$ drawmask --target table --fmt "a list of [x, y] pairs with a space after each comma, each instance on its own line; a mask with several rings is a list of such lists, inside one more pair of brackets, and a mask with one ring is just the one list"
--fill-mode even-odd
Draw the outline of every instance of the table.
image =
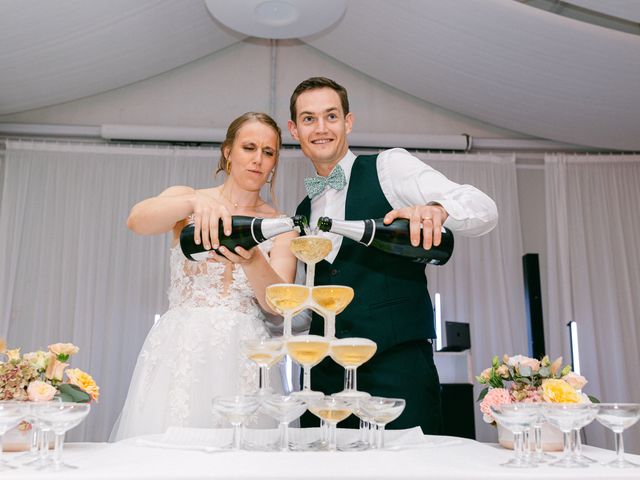
[[[583, 469], [565, 469], [542, 466], [532, 469], [512, 469], [500, 467], [513, 453], [498, 446], [461, 438], [425, 436], [428, 444], [389, 451], [337, 452], [208, 452], [157, 448], [137, 445], [133, 439], [111, 444], [103, 443], [72, 443], [65, 446], [65, 460], [79, 466], [78, 470], [59, 473], [38, 472], [26, 467], [13, 471], [0, 472], [1, 479], [40, 479], [44, 478], [137, 480], [154, 479], [210, 479], [259, 480], [286, 479], [305, 480], [328, 479], [436, 479], [467, 480], [476, 478], [553, 480], [558, 479], [640, 479], [640, 469], [619, 470], [595, 464]], [[607, 461], [614, 458], [614, 452], [585, 445], [584, 453], [599, 461]], [[629, 455], [629, 460], [640, 463], [640, 455]], [[10, 458], [19, 454], [6, 454]]]

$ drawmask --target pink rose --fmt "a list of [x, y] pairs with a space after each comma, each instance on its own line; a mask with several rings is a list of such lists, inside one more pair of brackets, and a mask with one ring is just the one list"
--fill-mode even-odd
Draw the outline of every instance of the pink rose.
[[587, 381], [585, 377], [575, 373], [576, 372], [571, 372], [561, 378], [565, 381], [570, 385], [576, 390], [580, 390], [586, 385]]
[[490, 388], [480, 404], [480, 409], [483, 414], [483, 420], [487, 423], [493, 423], [495, 420], [492, 415], [490, 407], [493, 405], [500, 405], [513, 403], [509, 392], [503, 388]]
[[53, 399], [57, 392], [57, 389], [51, 385], [47, 383], [42, 381], [37, 380], [30, 383], [27, 388], [28, 400], [35, 402], [49, 401]]

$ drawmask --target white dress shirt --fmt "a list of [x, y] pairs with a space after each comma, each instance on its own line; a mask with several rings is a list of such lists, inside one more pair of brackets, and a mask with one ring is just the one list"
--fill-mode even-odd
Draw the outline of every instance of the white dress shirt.
[[[497, 223], [498, 215], [495, 203], [490, 197], [471, 185], [461, 185], [451, 181], [442, 174], [401, 148], [395, 148], [379, 153], [376, 167], [381, 188], [389, 204], [395, 209], [411, 206], [435, 203], [442, 205], [449, 215], [443, 225], [455, 233], [467, 236], [478, 236], [490, 232]], [[349, 150], [338, 164], [343, 168], [347, 183], [343, 190], [337, 191], [328, 187], [322, 193], [311, 200], [310, 226], [317, 225], [318, 218], [325, 216], [335, 219], [344, 220], [346, 200], [352, 169], [356, 156]], [[333, 249], [325, 259], [332, 264], [339, 251], [343, 237], [337, 234], [320, 232], [333, 241]]]

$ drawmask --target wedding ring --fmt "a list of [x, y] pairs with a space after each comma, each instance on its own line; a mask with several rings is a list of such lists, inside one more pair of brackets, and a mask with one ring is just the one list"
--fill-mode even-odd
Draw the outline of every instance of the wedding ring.
[[422, 221], [428, 220], [432, 220], [432, 217], [428, 216], [424, 216], [426, 217], [422, 217]]

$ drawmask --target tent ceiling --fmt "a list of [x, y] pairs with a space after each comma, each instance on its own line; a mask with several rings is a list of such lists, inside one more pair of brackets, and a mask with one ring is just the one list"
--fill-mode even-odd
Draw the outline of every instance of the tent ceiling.
[[[512, 0], [349, 0], [343, 20], [327, 32], [302, 40], [344, 63], [386, 83], [443, 108], [495, 125], [525, 134], [568, 143], [615, 149], [640, 149], [640, 37], [567, 18]], [[1, 0], [0, 31], [0, 115], [56, 104], [116, 88], [162, 73], [212, 53], [244, 39], [214, 22], [203, 1], [197, 0], [67, 0], [58, 3], [45, 0]]]

